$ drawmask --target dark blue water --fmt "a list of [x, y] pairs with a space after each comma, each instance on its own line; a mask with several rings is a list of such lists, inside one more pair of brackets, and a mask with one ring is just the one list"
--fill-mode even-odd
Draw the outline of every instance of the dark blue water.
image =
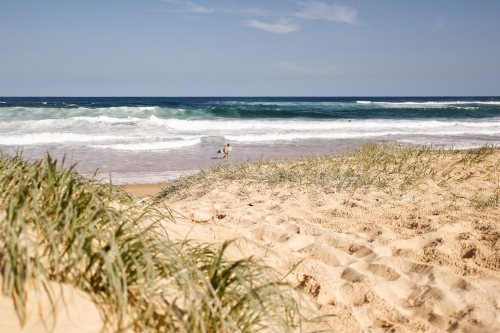
[[398, 119], [453, 118], [457, 119], [470, 117], [481, 118], [494, 117], [500, 115], [500, 97], [167, 97], [0, 97], [0, 108], [20, 107], [18, 108], [72, 109], [87, 108], [91, 109], [125, 107], [157, 107], [165, 110], [158, 115], [170, 116], [180, 116], [176, 114], [169, 114], [169, 110], [176, 109], [186, 109], [181, 117], [211, 117], [248, 119], [257, 118], [298, 118], [329, 119], [371, 119], [375, 118]]

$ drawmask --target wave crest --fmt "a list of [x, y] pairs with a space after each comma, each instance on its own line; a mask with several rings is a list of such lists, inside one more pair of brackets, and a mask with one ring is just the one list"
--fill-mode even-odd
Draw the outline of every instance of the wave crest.
[[193, 140], [177, 141], [151, 142], [135, 143], [120, 144], [100, 145], [93, 145], [92, 147], [96, 148], [107, 149], [111, 149], [129, 151], [138, 151], [161, 150], [179, 148], [191, 146], [201, 143], [201, 139], [191, 139]]

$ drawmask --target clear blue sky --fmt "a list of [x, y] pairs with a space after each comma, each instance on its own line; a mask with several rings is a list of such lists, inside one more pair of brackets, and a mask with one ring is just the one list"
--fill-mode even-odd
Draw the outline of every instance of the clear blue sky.
[[358, 1], [226, 0], [185, 1], [181, 0], [79, 0], [0, 0], [0, 96], [343, 96], [500, 95], [500, 0], [362, 0]]

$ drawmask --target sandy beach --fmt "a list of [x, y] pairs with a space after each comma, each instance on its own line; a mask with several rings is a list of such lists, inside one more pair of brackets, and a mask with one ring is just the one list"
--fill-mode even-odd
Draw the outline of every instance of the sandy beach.
[[[228, 163], [202, 173], [167, 183], [123, 186], [142, 205], [156, 197], [156, 206], [162, 214], [160, 221], [171, 241], [191, 240], [199, 244], [221, 244], [226, 241], [232, 241], [226, 254], [231, 261], [250, 257], [269, 266], [301, 295], [300, 302], [302, 310], [309, 318], [323, 318], [303, 325], [304, 331], [367, 332], [498, 332], [500, 328], [500, 228], [499, 217], [500, 150], [490, 147], [468, 151], [433, 150], [392, 145], [367, 145], [356, 152], [335, 156], [319, 156], [293, 160], [271, 160], [239, 165]], [[27, 321], [23, 329], [18, 322], [12, 300], [5, 296], [0, 297], [1, 328], [14, 332], [63, 332], [72, 327], [73, 331], [99, 332], [104, 322], [96, 306], [85, 292], [64, 283], [48, 282], [49, 295], [34, 293], [28, 284]], [[55, 301], [50, 312], [41, 311], [51, 300]]]
[[[296, 267], [288, 277], [289, 282], [308, 295], [316, 307], [319, 314], [334, 314], [315, 329], [332, 329], [339, 332], [498, 332], [500, 328], [500, 273], [499, 210], [497, 202], [492, 208], [479, 206], [479, 199], [490, 196], [498, 201], [499, 161], [500, 153], [497, 151], [480, 163], [456, 163], [462, 156], [440, 157], [430, 163], [439, 171], [434, 180], [425, 179], [416, 187], [406, 190], [391, 190], [367, 189], [353, 191], [327, 191], [317, 186], [272, 185], [245, 180], [214, 182], [208, 189], [195, 188], [164, 201], [177, 213], [177, 223], [166, 226], [173, 237], [194, 239], [210, 243], [234, 239], [233, 256], [255, 256], [283, 274]], [[150, 185], [151, 192], [156, 189], [155, 185]]]
[[125, 185], [121, 186], [122, 188], [134, 196], [138, 197], [153, 196], [157, 194], [161, 189], [161, 188], [165, 186], [165, 183], [156, 183], [154, 184], [135, 184]]

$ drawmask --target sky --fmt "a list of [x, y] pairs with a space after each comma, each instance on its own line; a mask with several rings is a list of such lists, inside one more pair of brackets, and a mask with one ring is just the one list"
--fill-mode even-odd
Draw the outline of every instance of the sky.
[[320, 1], [296, 0], [232, 0], [135, 0], [0, 0], [0, 96], [499, 96], [500, 89], [500, 0], [398, 0]]

